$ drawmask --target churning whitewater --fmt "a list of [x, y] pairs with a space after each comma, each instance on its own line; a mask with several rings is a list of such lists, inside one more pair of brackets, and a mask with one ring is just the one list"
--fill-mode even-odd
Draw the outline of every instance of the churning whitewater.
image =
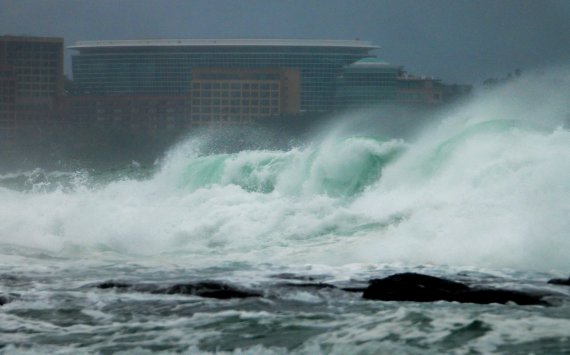
[[[560, 78], [570, 77], [559, 73], [555, 76], [530, 77], [489, 92], [439, 114], [411, 135], [389, 137], [375, 118], [386, 114], [381, 111], [351, 114], [309, 142], [287, 149], [211, 152], [208, 136], [192, 137], [173, 147], [152, 169], [133, 164], [116, 170], [34, 171], [0, 175], [0, 353], [140, 353], [155, 352], [283, 354], [348, 353], [567, 353], [570, 349], [570, 289], [546, 284], [550, 277], [568, 277], [570, 267], [570, 144], [568, 90], [560, 90]], [[558, 297], [556, 307], [501, 305], [364, 301], [358, 294], [340, 290], [363, 287], [370, 279], [405, 271], [422, 272], [478, 285], [545, 292]], [[185, 282], [204, 282], [214, 288], [220, 281], [252, 289], [259, 297], [218, 301], [192, 295], [151, 292]], [[353, 123], [365, 119], [368, 130], [353, 129]]]
[[391, 263], [469, 265], [545, 270], [569, 270], [570, 262], [565, 251], [570, 249], [570, 132], [561, 126], [566, 113], [554, 106], [553, 98], [527, 101], [537, 90], [523, 89], [521, 83], [442, 115], [442, 119], [411, 142], [360, 135], [346, 136], [339, 128], [313, 144], [284, 151], [258, 150], [224, 154], [209, 154], [201, 151], [202, 138], [190, 139], [172, 149], [149, 177], [135, 178], [123, 171], [117, 171], [115, 177], [100, 179], [85, 172], [63, 173], [34, 172], [17, 176], [7, 175], [0, 179], [0, 235], [3, 248], [37, 248], [56, 256], [77, 257], [129, 256], [178, 258], [199, 266], [226, 261], [253, 261], [263, 263]]

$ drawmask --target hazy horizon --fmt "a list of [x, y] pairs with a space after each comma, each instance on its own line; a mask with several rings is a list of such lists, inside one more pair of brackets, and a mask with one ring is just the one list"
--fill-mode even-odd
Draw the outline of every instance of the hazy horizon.
[[[64, 37], [66, 47], [79, 40], [104, 40], [158, 38], [278, 38], [357, 39], [369, 41], [381, 48], [373, 53], [387, 62], [404, 66], [410, 73], [438, 77], [449, 83], [481, 84], [486, 78], [503, 76], [517, 68], [527, 71], [562, 65], [570, 60], [570, 47], [565, 44], [570, 35], [570, 2], [560, 0], [540, 1], [532, 0], [480, 1], [454, 0], [412, 1], [372, 1], [364, 0], [352, 2], [340, 0], [286, 1], [265, 1], [249, 0], [237, 2], [226, 0], [202, 1], [189, 1], [174, 0], [157, 2], [146, 0], [102, 1], [28, 0], [15, 1], [0, 0], [0, 34], [50, 36]], [[66, 50], [66, 73], [70, 74], [70, 50]]]

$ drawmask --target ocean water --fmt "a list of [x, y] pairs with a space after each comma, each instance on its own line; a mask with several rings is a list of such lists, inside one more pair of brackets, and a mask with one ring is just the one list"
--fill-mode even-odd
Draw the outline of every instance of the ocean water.
[[[230, 153], [208, 152], [208, 136], [190, 138], [176, 145], [153, 167], [130, 166], [106, 171], [83, 170], [14, 172], [0, 176], [0, 293], [14, 300], [0, 307], [0, 353], [14, 354], [147, 353], [324, 354], [384, 354], [570, 353], [570, 288], [546, 284], [549, 278], [570, 276], [570, 132], [567, 125], [570, 108], [565, 71], [545, 75], [525, 78], [442, 111], [410, 137], [384, 136], [373, 111], [365, 113], [368, 130], [348, 129], [363, 113], [347, 114], [340, 123], [322, 130], [308, 143], [281, 150], [246, 150]], [[359, 294], [332, 288], [294, 287], [306, 281], [361, 288], [369, 279], [406, 271], [420, 272], [482, 286], [549, 292], [559, 296], [554, 307], [532, 306], [364, 301]], [[208, 299], [195, 296], [155, 294], [91, 287], [106, 280], [158, 285], [209, 280], [221, 281], [260, 292], [262, 297], [227, 300]]]

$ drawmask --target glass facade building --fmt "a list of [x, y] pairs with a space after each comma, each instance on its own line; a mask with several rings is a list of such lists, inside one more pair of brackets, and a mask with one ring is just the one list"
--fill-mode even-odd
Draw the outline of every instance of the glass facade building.
[[79, 52], [72, 56], [73, 77], [78, 89], [78, 95], [190, 95], [192, 86], [192, 69], [197, 67], [234, 68], [292, 68], [300, 70], [301, 79], [300, 110], [307, 112], [329, 111], [335, 108], [336, 80], [345, 66], [363, 58], [370, 57], [369, 52], [377, 47], [366, 41], [353, 40], [275, 40], [222, 39], [218, 40], [136, 40], [114, 41], [92, 41], [78, 42], [70, 48]]

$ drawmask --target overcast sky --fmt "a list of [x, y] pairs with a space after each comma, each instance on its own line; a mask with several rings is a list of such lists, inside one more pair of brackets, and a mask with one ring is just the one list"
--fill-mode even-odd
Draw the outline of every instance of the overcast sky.
[[570, 62], [570, 0], [130, 0], [0, 0], [0, 34], [52, 36], [64, 37], [67, 46], [78, 40], [164, 38], [284, 38], [359, 39], [371, 41], [382, 48], [375, 53], [381, 58], [391, 63], [405, 66], [408, 71], [415, 74], [436, 76], [448, 82], [479, 84], [486, 78], [505, 75], [517, 68], [531, 70]]

